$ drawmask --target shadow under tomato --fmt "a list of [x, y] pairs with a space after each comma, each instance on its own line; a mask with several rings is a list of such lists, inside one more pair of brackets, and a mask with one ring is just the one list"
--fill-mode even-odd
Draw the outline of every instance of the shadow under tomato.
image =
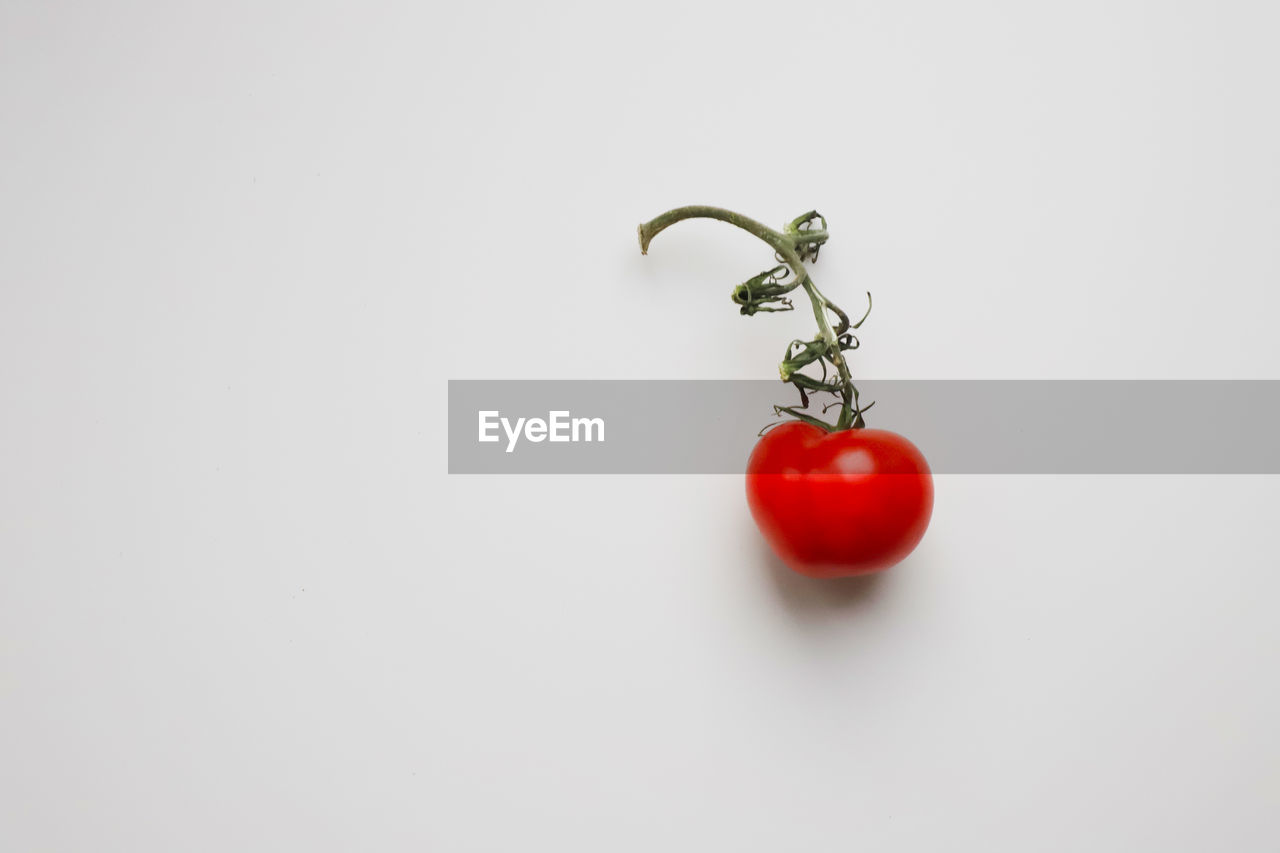
[[810, 578], [791, 570], [764, 541], [759, 541], [760, 560], [782, 604], [796, 617], [802, 619], [831, 614], [848, 614], [871, 606], [887, 587], [889, 572], [878, 572], [859, 576], [828, 579]]

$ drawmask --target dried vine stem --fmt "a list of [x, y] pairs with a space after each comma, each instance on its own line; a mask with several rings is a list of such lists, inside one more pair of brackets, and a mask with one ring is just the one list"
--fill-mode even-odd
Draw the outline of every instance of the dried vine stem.
[[[779, 367], [781, 378], [795, 386], [801, 397], [801, 407], [775, 406], [775, 410], [830, 431], [865, 427], [863, 414], [872, 404], [862, 407], [843, 352], [858, 348], [859, 342], [851, 331], [860, 328], [872, 308], [869, 295], [867, 312], [854, 324], [846, 313], [821, 293], [804, 264], [816, 261], [821, 247], [828, 240], [827, 221], [816, 211], [810, 211], [791, 221], [780, 231], [730, 210], [708, 206], [689, 206], [672, 209], [637, 228], [642, 253], [646, 254], [653, 238], [668, 227], [687, 218], [708, 218], [726, 222], [750, 233], [773, 248], [778, 265], [751, 278], [733, 289], [732, 298], [744, 315], [793, 310], [789, 293], [801, 287], [809, 298], [819, 332], [812, 341], [791, 341]], [[835, 425], [798, 409], [808, 408], [808, 391], [827, 392], [838, 395], [842, 407]], [[802, 369], [817, 362], [822, 368], [822, 379], [803, 373]], [[837, 376], [828, 380], [827, 364], [833, 368]]]

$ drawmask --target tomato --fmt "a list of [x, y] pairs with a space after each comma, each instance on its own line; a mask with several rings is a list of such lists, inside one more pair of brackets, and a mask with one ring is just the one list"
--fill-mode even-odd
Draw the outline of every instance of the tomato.
[[806, 576], [825, 578], [864, 574], [884, 570], [903, 560], [921, 541], [931, 517], [934, 493], [931, 472], [923, 455], [908, 439], [887, 430], [860, 428], [829, 432], [804, 422], [790, 421], [770, 430], [755, 446], [747, 466], [746, 487], [748, 502], [756, 523], [775, 552], [789, 567]]
[[795, 571], [823, 579], [885, 570], [910, 555], [925, 533], [933, 508], [933, 481], [926, 459], [910, 441], [892, 432], [866, 428], [859, 397], [845, 353], [860, 347], [856, 332], [871, 311], [871, 293], [867, 292], [867, 311], [856, 322], [819, 290], [805, 264], [814, 262], [829, 238], [826, 219], [813, 209], [777, 230], [728, 209], [696, 205], [672, 209], [637, 227], [641, 252], [646, 254], [654, 236], [676, 223], [693, 217], [721, 220], [752, 234], [771, 248], [777, 264], [733, 288], [732, 299], [743, 315], [794, 310], [792, 295], [801, 291], [811, 304], [818, 329], [812, 340], [791, 339], [779, 367], [779, 376], [799, 390], [803, 410], [813, 392], [830, 392], [838, 397], [840, 416], [824, 430], [820, 417], [785, 406], [774, 406], [775, 412], [797, 418], [768, 432], [757, 444], [748, 463], [746, 482], [749, 506], [760, 530], [778, 555]]

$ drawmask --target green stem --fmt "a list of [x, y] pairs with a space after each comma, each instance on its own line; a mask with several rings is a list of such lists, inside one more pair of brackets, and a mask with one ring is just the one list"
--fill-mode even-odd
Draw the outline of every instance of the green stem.
[[[847, 315], [821, 293], [806, 269], [801, 254], [801, 248], [811, 257], [816, 257], [816, 248], [828, 239], [825, 229], [799, 230], [799, 222], [818, 216], [815, 212], [795, 220], [783, 233], [750, 218], [726, 209], [712, 206], [693, 205], [672, 209], [638, 227], [638, 236], [642, 253], [646, 255], [651, 241], [659, 233], [677, 222], [694, 218], [709, 218], [729, 223], [753, 235], [771, 247], [779, 259], [791, 269], [796, 283], [804, 289], [810, 301], [820, 337], [826, 346], [825, 357], [835, 368], [839, 376], [842, 407], [835, 429], [840, 430], [863, 426], [861, 414], [855, 407], [856, 393], [847, 363], [842, 354], [838, 336], [849, 328]], [[828, 309], [841, 318], [841, 326], [838, 332], [831, 326]]]

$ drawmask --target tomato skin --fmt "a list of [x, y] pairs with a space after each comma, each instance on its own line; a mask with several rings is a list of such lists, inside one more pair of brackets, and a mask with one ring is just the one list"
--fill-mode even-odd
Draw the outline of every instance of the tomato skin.
[[922, 539], [931, 517], [934, 491], [931, 472], [922, 453], [909, 440], [891, 431], [862, 428], [829, 433], [818, 427], [794, 420], [765, 433], [754, 449], [747, 465], [746, 492], [753, 518], [775, 552], [793, 570], [812, 577], [827, 578], [865, 574], [889, 568], [904, 559]]

